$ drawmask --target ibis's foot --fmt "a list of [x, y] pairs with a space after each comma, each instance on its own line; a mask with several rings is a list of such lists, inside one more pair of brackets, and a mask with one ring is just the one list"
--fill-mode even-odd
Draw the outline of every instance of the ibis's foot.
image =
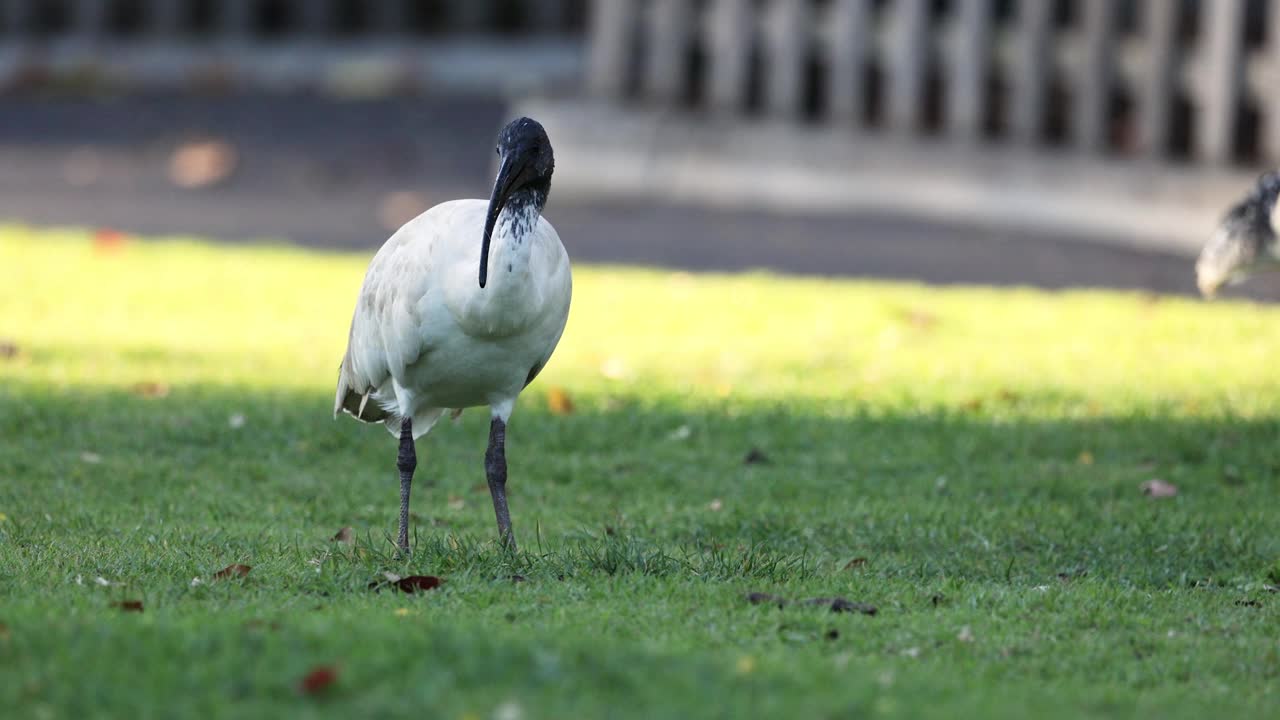
[[401, 424], [400, 441], [397, 461], [397, 465], [400, 475], [400, 506], [398, 544], [401, 554], [407, 557], [409, 553], [409, 529], [408, 531], [410, 493], [413, 476], [417, 463], [412, 431], [412, 421], [411, 417], [404, 417]]
[[489, 443], [485, 458], [486, 475], [494, 506], [500, 540], [504, 546], [513, 551], [517, 550], [511, 524], [505, 489], [507, 475], [505, 455], [505, 422], [496, 416], [491, 423]]

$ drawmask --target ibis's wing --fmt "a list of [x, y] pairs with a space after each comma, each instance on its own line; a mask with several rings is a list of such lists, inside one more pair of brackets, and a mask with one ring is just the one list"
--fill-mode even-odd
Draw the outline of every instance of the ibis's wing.
[[436, 222], [432, 211], [428, 211], [403, 227], [385, 243], [370, 263], [355, 308], [349, 333], [348, 346], [340, 367], [334, 410], [335, 415], [343, 410], [364, 421], [375, 422], [384, 420], [392, 415], [378, 401], [393, 403], [395, 398], [389, 387], [391, 378], [403, 377], [405, 366], [414, 363], [425, 351], [425, 339], [416, 307], [429, 288], [431, 247], [436, 235]]

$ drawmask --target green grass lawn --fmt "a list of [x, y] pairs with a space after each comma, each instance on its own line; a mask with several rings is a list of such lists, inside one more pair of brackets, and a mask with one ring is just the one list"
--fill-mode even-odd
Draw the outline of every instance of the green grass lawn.
[[[192, 241], [92, 243], [86, 235], [0, 228], [0, 708], [14, 717], [344, 717], [517, 718], [668, 717], [1264, 717], [1280, 704], [1280, 507], [1280, 308], [1100, 292], [1056, 293], [578, 267], [570, 323], [555, 359], [521, 400], [509, 429], [510, 496], [520, 555], [499, 549], [483, 473], [487, 413], [473, 410], [419, 442], [412, 560], [395, 559], [392, 542], [398, 497], [394, 439], [380, 428], [329, 417], [336, 370], [367, 255], [321, 254], [277, 247], [223, 248]], [[803, 605], [750, 604], [752, 591], [799, 600], [837, 597], [877, 606], [874, 616]], [[386, 572], [443, 576], [441, 589], [413, 595], [368, 588]], [[1176, 498], [1146, 498], [1139, 485], [1156, 477], [1179, 487]], [[333, 669], [334, 682], [310, 694], [299, 685], [313, 668]], [[244, 578], [213, 578], [236, 562], [253, 568]], [[552, 412], [551, 391], [571, 399], [572, 413]], [[122, 611], [120, 601], [141, 601], [143, 613]], [[330, 540], [349, 525], [354, 545]]]

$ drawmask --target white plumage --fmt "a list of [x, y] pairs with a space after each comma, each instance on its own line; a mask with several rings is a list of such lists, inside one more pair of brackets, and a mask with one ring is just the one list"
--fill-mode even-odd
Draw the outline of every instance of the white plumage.
[[427, 433], [446, 411], [488, 405], [492, 416], [485, 467], [502, 542], [515, 548], [506, 499], [505, 428], [519, 394], [547, 364], [565, 328], [571, 297], [571, 274], [568, 256], [554, 228], [542, 216], [555, 163], [550, 144], [540, 124], [523, 117], [505, 127], [498, 140], [501, 165], [490, 200], [457, 200], [437, 205], [404, 225], [379, 250], [370, 264], [354, 310], [346, 352], [340, 367], [333, 413], [345, 411], [366, 422], [381, 422], [401, 440], [397, 460], [401, 481], [399, 547], [408, 552], [409, 491], [417, 462], [414, 440]]
[[[533, 212], [508, 207], [498, 219], [490, 255], [491, 279], [483, 290], [475, 282], [487, 202], [470, 199], [441, 203], [406, 224], [385, 243], [370, 263], [355, 309], [335, 400], [335, 414], [344, 409], [362, 419], [383, 422], [393, 435], [398, 435], [400, 417], [411, 416], [415, 439], [427, 433], [445, 411], [487, 405], [506, 423], [520, 391], [548, 361], [565, 328], [572, 291], [569, 258], [552, 224], [540, 217], [513, 218], [512, 212]], [[532, 229], [519, 236], [513, 231], [531, 225]]]

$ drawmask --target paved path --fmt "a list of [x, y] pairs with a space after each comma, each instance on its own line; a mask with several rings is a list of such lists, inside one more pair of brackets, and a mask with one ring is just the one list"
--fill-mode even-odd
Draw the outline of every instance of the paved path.
[[[0, 217], [38, 224], [107, 226], [143, 233], [197, 234], [232, 241], [279, 237], [311, 247], [375, 249], [389, 233], [380, 215], [457, 197], [487, 197], [493, 137], [504, 118], [504, 103], [490, 98], [432, 98], [340, 102], [304, 97], [151, 97], [109, 100], [7, 98], [0, 119]], [[1108, 287], [1191, 294], [1195, 287], [1187, 258], [1059, 237], [869, 214], [843, 218], [725, 212], [667, 204], [576, 204], [554, 193], [548, 213], [576, 260], [654, 265], [695, 270], [771, 269], [791, 273], [906, 279], [945, 284], [962, 283], [1063, 287]], [[236, 150], [236, 169], [224, 183], [197, 191], [175, 187], [168, 175], [173, 148], [204, 136], [223, 140]], [[1280, 278], [1261, 279], [1232, 294], [1280, 301]]]

